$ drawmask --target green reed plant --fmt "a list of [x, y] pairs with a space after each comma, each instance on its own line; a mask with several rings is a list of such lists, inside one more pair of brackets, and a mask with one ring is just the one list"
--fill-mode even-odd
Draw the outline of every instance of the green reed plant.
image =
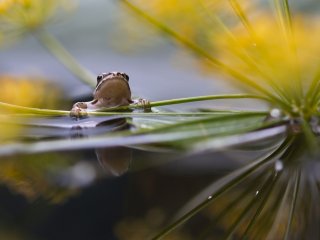
[[[258, 196], [251, 200], [233, 224], [227, 226], [227, 232], [226, 239], [231, 239], [236, 236], [240, 238], [251, 239], [261, 238], [277, 233], [277, 238], [290, 239], [293, 231], [300, 236], [308, 236], [306, 228], [297, 229], [295, 224], [298, 220], [295, 216], [301, 211], [297, 206], [300, 197], [312, 189], [319, 191], [319, 179], [307, 180], [309, 187], [301, 191], [301, 176], [309, 174], [303, 164], [318, 164], [313, 161], [318, 157], [319, 146], [318, 131], [319, 101], [319, 65], [311, 61], [320, 48], [313, 44], [318, 35], [317, 23], [313, 20], [314, 16], [305, 16], [295, 19], [293, 18], [288, 0], [276, 0], [271, 2], [275, 15], [270, 12], [260, 12], [261, 16], [251, 20], [243, 7], [243, 2], [234, 0], [221, 2], [217, 1], [201, 1], [203, 6], [209, 3], [220, 5], [229, 4], [231, 8], [224, 14], [230, 14], [230, 10], [243, 26], [241, 30], [231, 25], [220, 16], [221, 8], [217, 11], [205, 11], [225, 33], [214, 36], [212, 43], [215, 51], [209, 52], [192, 38], [179, 33], [179, 29], [169, 27], [175, 25], [165, 21], [161, 21], [161, 11], [156, 10], [152, 16], [152, 10], [157, 9], [153, 2], [153, 9], [149, 9], [144, 5], [140, 7], [132, 1], [122, 0], [121, 2], [129, 9], [161, 32], [202, 59], [208, 61], [216, 71], [220, 71], [230, 76], [233, 82], [242, 84], [246, 90], [264, 97], [276, 111], [271, 111], [269, 117], [278, 119], [277, 123], [266, 128], [270, 130], [282, 126], [286, 127], [286, 138], [278, 138], [282, 144], [276, 143], [276, 152], [280, 151], [279, 155], [271, 155], [263, 158], [266, 164], [263, 171], [271, 173], [264, 184], [255, 188], [260, 188]], [[184, 214], [152, 239], [161, 239], [193, 217], [212, 204], [217, 201], [216, 197], [225, 194], [226, 187], [233, 183], [230, 178], [238, 175], [233, 171], [222, 184], [214, 183], [210, 191], [206, 191], [207, 200], [201, 193], [202, 200], [198, 200], [194, 208], [189, 208]], [[272, 198], [272, 194], [282, 188], [284, 182], [288, 182], [285, 195], [279, 195], [283, 207], [270, 218], [268, 210], [273, 213], [275, 209], [270, 209]], [[265, 219], [283, 221], [287, 221], [282, 230], [271, 224], [267, 227], [259, 224]], [[306, 30], [306, 21], [310, 21], [316, 35], [310, 37]], [[216, 140], [206, 140], [205, 149], [214, 149]], [[280, 158], [285, 167], [278, 170], [272, 163], [277, 164]], [[310, 217], [319, 223], [319, 210]], [[249, 179], [257, 170], [252, 167], [253, 172], [248, 172]], [[300, 162], [298, 167], [292, 167], [296, 161]], [[257, 12], [261, 10], [256, 5], [253, 9]], [[179, 6], [180, 2], [176, 0], [174, 8]], [[230, 210], [226, 208], [222, 213], [227, 214]], [[236, 179], [235, 184], [240, 185], [240, 179]], [[283, 211], [286, 205], [290, 211]], [[287, 215], [286, 220], [280, 214]], [[161, 8], [161, 4], [165, 5], [164, 1], [157, 7]], [[274, 204], [278, 210], [279, 204]], [[257, 231], [261, 235], [255, 235]]]

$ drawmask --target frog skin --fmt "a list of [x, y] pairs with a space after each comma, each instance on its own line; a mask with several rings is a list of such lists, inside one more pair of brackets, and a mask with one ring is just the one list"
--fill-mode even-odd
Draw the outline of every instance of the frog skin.
[[108, 73], [103, 73], [97, 76], [97, 83], [93, 93], [93, 100], [88, 102], [78, 102], [74, 104], [70, 112], [70, 116], [75, 117], [79, 117], [86, 116], [88, 111], [92, 111], [99, 110], [104, 108], [108, 108], [122, 106], [126, 106], [132, 103], [140, 104], [145, 110], [150, 102], [144, 99], [132, 100], [131, 96], [131, 92], [129, 84], [129, 77], [126, 73], [120, 72], [110, 72]]

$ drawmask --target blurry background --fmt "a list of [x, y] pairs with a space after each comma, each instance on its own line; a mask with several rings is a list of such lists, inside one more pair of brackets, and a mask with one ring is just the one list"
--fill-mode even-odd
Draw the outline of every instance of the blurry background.
[[[189, 54], [185, 56], [177, 56], [173, 44], [163, 39], [152, 43], [144, 42], [145, 46], [135, 50], [126, 45], [120, 46], [118, 42], [125, 44], [130, 44], [129, 34], [121, 31], [120, 18], [129, 12], [121, 9], [116, 1], [109, 1], [95, 0], [91, 1], [79, 0], [75, 9], [58, 22], [49, 26], [50, 31], [65, 47], [76, 59], [95, 74], [112, 71], [123, 71], [129, 74], [133, 92], [136, 95], [154, 100], [210, 94], [221, 92], [224, 84], [216, 81], [208, 81], [212, 77], [202, 74], [196, 69]], [[41, 75], [62, 85], [65, 90], [65, 97], [74, 97], [80, 94], [91, 94], [92, 90], [80, 82], [43, 48], [39, 44], [35, 38], [29, 36], [21, 41], [10, 45], [0, 51], [0, 73], [36, 75]], [[147, 32], [145, 38], [150, 39]], [[143, 25], [143, 19], [139, 22]]]
[[[129, 73], [133, 95], [155, 100], [221, 93], [239, 92], [223, 81], [213, 81], [214, 76], [204, 73], [196, 63], [191, 54], [177, 50], [175, 44], [165, 38], [158, 37], [149, 25], [134, 15], [128, 18], [131, 13], [115, 0], [110, 1], [96, 0], [89, 1], [80, 0], [69, 3], [74, 8], [60, 15], [64, 16], [53, 24], [47, 26], [49, 30], [79, 62], [90, 70], [96, 75], [102, 72], [117, 71], [123, 71]], [[33, 76], [43, 76], [63, 87], [64, 91], [64, 98], [78, 98], [82, 95], [88, 95], [92, 94], [92, 89], [79, 81], [54, 58], [32, 36], [28, 35], [20, 41], [10, 43], [0, 50], [0, 74], [28, 75]], [[318, 9], [313, 6], [314, 0], [293, 1], [293, 6], [312, 13]], [[227, 102], [243, 107], [249, 105], [238, 100]], [[138, 38], [129, 32], [140, 32], [142, 36]], [[206, 103], [200, 103], [196, 106], [206, 106]], [[122, 24], [129, 19], [128, 23]], [[220, 105], [219, 101], [215, 104]]]

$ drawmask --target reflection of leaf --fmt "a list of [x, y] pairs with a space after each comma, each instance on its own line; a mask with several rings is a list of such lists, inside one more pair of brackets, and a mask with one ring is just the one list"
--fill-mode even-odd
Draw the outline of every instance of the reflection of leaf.
[[[220, 180], [215, 182], [196, 197], [198, 198], [189, 203], [195, 207], [187, 206], [185, 208], [193, 210], [189, 210], [181, 217], [175, 222], [155, 237], [155, 239], [161, 236], [162, 237], [166, 235], [173, 230], [179, 226], [184, 223], [193, 216], [206, 207], [219, 196], [232, 187], [238, 184], [245, 179], [252, 173], [269, 162], [278, 157], [281, 156], [291, 141], [287, 140], [283, 144], [279, 146], [270, 154], [240, 169], [233, 172]], [[201, 199], [201, 204], [193, 204], [200, 201], [197, 199]]]
[[[197, 228], [193, 231], [198, 231], [197, 239], [211, 239], [210, 236], [215, 236], [218, 226], [223, 227], [225, 234], [225, 239], [292, 239], [293, 234], [298, 238], [305, 236], [312, 236], [317, 228], [317, 224], [313, 225], [313, 221], [318, 222], [320, 214], [320, 209], [317, 205], [319, 194], [319, 179], [317, 171], [310, 171], [310, 167], [319, 168], [319, 163], [315, 160], [308, 158], [308, 153], [301, 144], [303, 136], [286, 139], [281, 145], [275, 145], [274, 150], [265, 156], [233, 172], [210, 185], [187, 203], [179, 212], [175, 221], [157, 235], [154, 239], [162, 238], [179, 227], [188, 228], [190, 220], [205, 215], [208, 219], [208, 224]], [[311, 201], [308, 207], [303, 203]], [[310, 221], [311, 227], [304, 223]], [[310, 205], [313, 211], [309, 209]]]

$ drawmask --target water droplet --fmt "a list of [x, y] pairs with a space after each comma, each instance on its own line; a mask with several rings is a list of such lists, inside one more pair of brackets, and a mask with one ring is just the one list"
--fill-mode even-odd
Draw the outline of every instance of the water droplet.
[[277, 172], [282, 171], [284, 166], [283, 167], [283, 162], [281, 160], [277, 160], [275, 163], [274, 168], [275, 166], [275, 171]]
[[259, 191], [257, 190], [255, 195], [257, 196], [259, 193]]
[[280, 109], [275, 108], [270, 111], [270, 116], [274, 118], [280, 118], [282, 114]]
[[208, 200], [212, 199], [212, 196], [210, 196], [209, 195]]

